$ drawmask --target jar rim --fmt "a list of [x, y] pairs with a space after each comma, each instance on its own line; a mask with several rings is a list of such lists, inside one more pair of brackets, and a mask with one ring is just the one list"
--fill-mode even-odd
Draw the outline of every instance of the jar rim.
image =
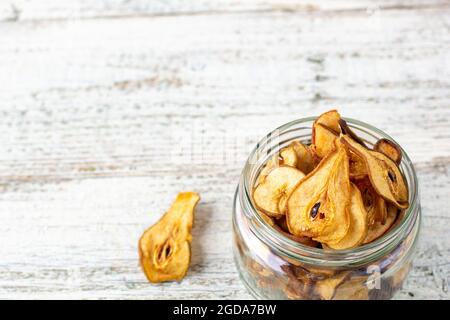
[[401, 220], [387, 232], [377, 239], [369, 243], [354, 248], [341, 250], [326, 250], [310, 247], [297, 242], [289, 238], [276, 230], [265, 221], [258, 212], [251, 196], [254, 181], [250, 181], [249, 173], [253, 165], [250, 161], [257, 153], [260, 148], [268, 143], [269, 139], [276, 137], [278, 132], [284, 132], [297, 125], [314, 121], [317, 117], [307, 117], [291, 121], [273, 130], [257, 143], [251, 152], [245, 164], [239, 187], [243, 192], [240, 193], [241, 206], [246, 209], [243, 211], [250, 214], [250, 227], [257, 237], [271, 247], [277, 249], [282, 252], [290, 258], [300, 260], [307, 263], [321, 264], [331, 266], [343, 266], [356, 260], [362, 263], [366, 263], [375, 260], [389, 252], [397, 246], [402, 240], [404, 232], [414, 225], [419, 213], [418, 186], [418, 181], [414, 167], [409, 157], [403, 148], [391, 137], [380, 129], [361, 121], [355, 119], [344, 117], [343, 118], [350, 127], [358, 126], [368, 130], [373, 133], [390, 140], [397, 144], [400, 148], [402, 153], [402, 160], [412, 180], [408, 185], [410, 205], [406, 210]]

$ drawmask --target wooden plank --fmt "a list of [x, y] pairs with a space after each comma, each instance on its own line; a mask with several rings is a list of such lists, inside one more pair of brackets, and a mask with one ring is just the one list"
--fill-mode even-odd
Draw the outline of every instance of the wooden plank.
[[[42, 13], [35, 19], [58, 19], [36, 22], [3, 22], [0, 46], [0, 129], [3, 134], [0, 162], [0, 240], [2, 244], [0, 266], [0, 298], [193, 298], [249, 298], [238, 277], [232, 259], [230, 218], [233, 192], [246, 157], [259, 138], [272, 129], [295, 118], [313, 115], [337, 106], [343, 115], [368, 122], [388, 132], [405, 148], [418, 170], [425, 225], [415, 267], [400, 298], [448, 298], [450, 239], [448, 235], [449, 216], [445, 207], [450, 188], [450, 122], [450, 72], [448, 42], [449, 8], [440, 8], [382, 10], [374, 14], [361, 11], [326, 15], [282, 12], [250, 12], [153, 18], [141, 17], [64, 21], [68, 15]], [[142, 231], [161, 215], [179, 191], [193, 189], [203, 194], [194, 231], [193, 264], [187, 278], [180, 284], [148, 285], [138, 266], [136, 243]]]
[[0, 21], [14, 21], [68, 19], [89, 19], [102, 17], [109, 18], [168, 16], [179, 15], [197, 15], [241, 13], [285, 12], [289, 13], [302, 12], [312, 12], [343, 13], [380, 10], [413, 10], [445, 7], [449, 5], [448, 0], [323, 0], [305, 0], [301, 1], [295, 0], [254, 0], [238, 1], [218, 0], [212, 1], [202, 0], [190, 1], [176, 0], [154, 1], [132, 0], [128, 1], [114, 0], [91, 1], [87, 0], [50, 0], [42, 1], [38, 0], [28, 1], [11, 0], [0, 3]]

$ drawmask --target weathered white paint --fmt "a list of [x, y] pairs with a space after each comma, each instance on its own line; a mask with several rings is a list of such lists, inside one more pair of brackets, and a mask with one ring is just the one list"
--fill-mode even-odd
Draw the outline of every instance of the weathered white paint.
[[[450, 62], [449, 42], [450, 6], [448, 1], [306, 1], [299, 5], [294, 1], [249, 1], [229, 3], [225, 1], [71, 1], [5, 1], [0, 6], [0, 131], [2, 135], [0, 154], [0, 298], [136, 298], [140, 299], [179, 298], [250, 298], [237, 276], [232, 259], [230, 218], [233, 192], [246, 156], [260, 137], [277, 126], [296, 118], [313, 115], [337, 106], [343, 115], [369, 122], [391, 134], [406, 149], [416, 166], [420, 181], [424, 219], [422, 240], [415, 267], [399, 298], [449, 298], [450, 252], [450, 217], [446, 208], [450, 187]], [[138, 266], [136, 245], [140, 234], [166, 210], [177, 192], [194, 189], [202, 194], [194, 231], [192, 268], [183, 283], [149, 285]], [[16, 16], [9, 16], [12, 7]]]
[[4, 0], [0, 4], [0, 20], [9, 21], [75, 19], [93, 19], [101, 17], [109, 18], [169, 16], [186, 15], [211, 15], [235, 13], [245, 13], [282, 12], [293, 13], [298, 12], [331, 13], [372, 12], [376, 10], [408, 10], [432, 8], [436, 9], [448, 6], [448, 1], [444, 0], [301, 0], [248, 0], [240, 1], [218, 0], [211, 1], [205, 0], [188, 1], [178, 0], [153, 1], [139, 0], [99, 0], [95, 1], [85, 0]]

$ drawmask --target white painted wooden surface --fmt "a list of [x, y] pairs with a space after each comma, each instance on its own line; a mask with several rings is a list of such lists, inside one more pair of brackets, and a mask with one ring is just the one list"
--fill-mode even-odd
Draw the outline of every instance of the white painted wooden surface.
[[[233, 193], [244, 161], [250, 149], [263, 134], [292, 119], [312, 115], [337, 106], [343, 115], [368, 122], [386, 131], [400, 142], [413, 160], [419, 176], [424, 220], [422, 239], [416, 263], [400, 298], [449, 298], [450, 250], [448, 198], [450, 194], [450, 2], [442, 0], [327, 1], [259, 0], [233, 1], [53, 0], [9, 1], [0, 2], [0, 127], [2, 138], [0, 153], [0, 298], [80, 298], [93, 299], [250, 298], [238, 277], [232, 261], [230, 219]], [[192, 267], [184, 282], [159, 285], [148, 285], [138, 265], [136, 245], [140, 234], [165, 211], [178, 191], [195, 190], [202, 194], [194, 231]]]

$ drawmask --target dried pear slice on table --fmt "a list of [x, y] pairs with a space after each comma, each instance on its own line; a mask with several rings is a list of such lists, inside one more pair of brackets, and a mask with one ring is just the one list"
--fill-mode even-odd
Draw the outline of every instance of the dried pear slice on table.
[[344, 237], [348, 230], [349, 226], [349, 219], [347, 207], [350, 197], [350, 184], [348, 174], [348, 159], [345, 147], [341, 146], [321, 161], [321, 163], [296, 186], [287, 201], [287, 224], [292, 234], [299, 236], [304, 236], [317, 237], [319, 242], [324, 239], [336, 241]]
[[402, 155], [401, 149], [398, 145], [391, 141], [383, 138], [377, 141], [373, 148], [374, 150], [379, 152], [382, 153], [388, 157], [398, 165], [401, 163]]
[[345, 135], [341, 137], [341, 141], [364, 160], [369, 176], [371, 183], [378, 194], [388, 201], [400, 208], [405, 208], [409, 206], [408, 201], [408, 192], [404, 178], [397, 166], [393, 161], [383, 154], [378, 152], [369, 150], [359, 144], [349, 137]]
[[327, 246], [333, 249], [345, 249], [352, 248], [357, 246], [363, 242], [367, 234], [367, 213], [364, 207], [363, 200], [360, 192], [358, 188], [353, 184], [351, 186], [351, 193], [350, 216], [350, 226], [348, 231], [344, 238], [337, 242], [327, 242]]
[[284, 215], [286, 199], [296, 185], [305, 176], [302, 172], [295, 168], [287, 166], [279, 166], [281, 167], [274, 168], [267, 176], [262, 183], [258, 184], [253, 193], [253, 199], [257, 208], [272, 217], [279, 217]]
[[145, 274], [150, 282], [155, 283], [169, 281], [179, 281], [183, 279], [187, 272], [190, 262], [191, 251], [190, 247], [191, 237], [191, 231], [193, 223], [195, 208], [200, 199], [199, 194], [192, 192], [179, 193], [179, 194], [169, 210], [157, 223], [145, 231], [139, 242], [139, 249], [140, 261]]

